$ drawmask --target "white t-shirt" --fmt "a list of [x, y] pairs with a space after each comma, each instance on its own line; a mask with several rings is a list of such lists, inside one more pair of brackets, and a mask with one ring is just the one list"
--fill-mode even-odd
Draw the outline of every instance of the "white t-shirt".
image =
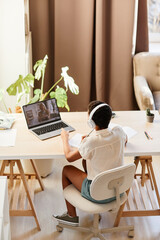
[[92, 135], [83, 139], [79, 148], [79, 151], [82, 157], [82, 158], [86, 160], [87, 168], [87, 179], [92, 180], [95, 176], [101, 172], [123, 165], [123, 155], [126, 138], [126, 135], [122, 129], [122, 128], [117, 126], [112, 129], [104, 129], [97, 131]]

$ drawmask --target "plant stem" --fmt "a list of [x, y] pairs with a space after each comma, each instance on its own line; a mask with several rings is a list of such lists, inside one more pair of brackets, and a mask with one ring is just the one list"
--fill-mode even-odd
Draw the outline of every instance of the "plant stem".
[[49, 90], [44, 96], [42, 100], [46, 100], [45, 99], [51, 91], [63, 78], [62, 76]]
[[42, 73], [42, 77], [41, 88], [41, 95], [40, 100], [42, 97], [43, 91], [44, 81], [45, 69], [44, 70]]
[[3, 98], [2, 97], [2, 101], [7, 112], [8, 113], [9, 113], [8, 109]]

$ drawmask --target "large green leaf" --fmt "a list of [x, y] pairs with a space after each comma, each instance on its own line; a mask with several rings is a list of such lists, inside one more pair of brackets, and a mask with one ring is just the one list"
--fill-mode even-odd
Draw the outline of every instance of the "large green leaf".
[[69, 69], [69, 67], [68, 66], [60, 68], [62, 69], [62, 71], [61, 75], [64, 79], [64, 84], [66, 88], [67, 91], [69, 86], [70, 91], [74, 94], [78, 95], [79, 93], [79, 89], [78, 85], [75, 84], [74, 79], [70, 76], [69, 76], [67, 72]]
[[43, 74], [44, 76], [46, 66], [47, 64], [48, 57], [46, 54], [43, 60], [38, 60], [35, 64], [33, 68], [35, 72], [35, 79], [39, 80], [42, 76]]
[[23, 97], [24, 93], [22, 91], [22, 93], [18, 95], [17, 102], [19, 103], [20, 102], [22, 97]]
[[35, 89], [34, 92], [34, 96], [29, 102], [29, 104], [34, 103], [40, 100], [41, 92], [41, 90], [39, 89]]
[[6, 91], [7, 91], [9, 95], [14, 95], [14, 96], [18, 94], [23, 94], [21, 93], [25, 94], [30, 92], [30, 86], [33, 87], [34, 85], [34, 76], [32, 74], [28, 74], [27, 76], [23, 78], [22, 74], [21, 76], [20, 74], [18, 80], [9, 86]]
[[31, 87], [34, 87], [34, 78], [35, 78], [30, 72], [29, 75], [28, 73], [24, 79], [24, 82], [28, 82]]
[[57, 90], [50, 92], [50, 97], [52, 98], [56, 98], [58, 107], [59, 107], [63, 108], [64, 107], [69, 111], [70, 109], [68, 105], [67, 100], [68, 99], [67, 94], [64, 88], [60, 88], [58, 85], [56, 89]]

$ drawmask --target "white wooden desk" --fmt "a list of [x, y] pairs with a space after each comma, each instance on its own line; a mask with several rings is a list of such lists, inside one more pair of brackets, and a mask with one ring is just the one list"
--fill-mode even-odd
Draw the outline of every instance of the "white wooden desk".
[[[10, 215], [17, 215], [34, 216], [38, 228], [40, 231], [40, 227], [28, 185], [21, 163], [20, 159], [47, 159], [58, 158], [63, 156], [63, 148], [60, 136], [56, 137], [43, 141], [39, 140], [38, 138], [28, 131], [23, 115], [24, 114], [17, 114], [17, 119], [12, 127], [17, 129], [16, 145], [13, 147], [0, 147], [0, 159], [4, 162], [10, 163], [12, 172], [14, 162], [13, 160], [17, 163], [27, 196], [30, 204], [31, 210], [23, 211], [17, 210], [19, 211], [10, 210]], [[158, 113], [159, 112], [155, 112], [155, 118], [154, 123], [147, 123], [146, 118], [145, 111], [120, 111], [116, 113], [116, 117], [112, 121], [113, 123], [117, 123], [123, 126], [129, 126], [136, 130], [137, 134], [129, 140], [125, 149], [125, 156], [147, 156], [160, 155], [160, 117]], [[76, 132], [84, 134], [87, 134], [90, 130], [87, 124], [87, 119], [88, 117], [86, 112], [73, 112], [68, 113], [62, 113], [61, 115], [62, 119], [71, 125], [77, 130], [74, 132], [70, 133], [70, 136], [74, 135]], [[146, 129], [153, 138], [153, 140], [147, 140], [147, 139], [144, 133]], [[43, 184], [39, 176], [38, 171], [35, 171], [42, 189], [44, 189]], [[1, 168], [0, 174], [3, 175], [4, 169]], [[160, 210], [158, 210], [158, 214], [160, 215]], [[150, 214], [147, 211], [146, 215]]]
[[[112, 119], [112, 122], [119, 124], [123, 126], [129, 126], [136, 130], [137, 134], [129, 140], [125, 149], [125, 156], [127, 156], [160, 155], [160, 116], [156, 110], [154, 123], [146, 123], [145, 111], [116, 111], [116, 117]], [[63, 149], [61, 140], [60, 136], [55, 137], [44, 141], [39, 140], [39, 139], [28, 131], [24, 118], [22, 114], [17, 114], [17, 119], [12, 127], [17, 129], [16, 145], [13, 147], [0, 147], [0, 159], [4, 160], [23, 159], [31, 159], [29, 158], [37, 159], [51, 159], [54, 157], [58, 158], [63, 156]], [[87, 112], [68, 112], [66, 113], [61, 113], [62, 119], [72, 125], [77, 131], [70, 133], [70, 136], [74, 135], [76, 132], [86, 134], [91, 130], [87, 125]], [[153, 141], [148, 141], [144, 133], [145, 130], [149, 132], [153, 138]]]
[[[129, 126], [136, 130], [137, 134], [132, 138], [131, 138], [127, 144], [125, 151], [125, 156], [145, 156], [143, 155], [151, 156], [149, 155], [155, 156], [159, 156], [160, 154], [160, 116], [158, 112], [159, 111], [155, 111], [155, 119], [153, 123], [148, 123], [146, 120], [146, 115], [145, 111], [123, 111], [119, 112], [116, 112], [116, 117], [111, 121], [118, 124], [119, 124], [123, 126]], [[153, 140], [148, 140], [143, 132], [146, 131], [153, 137]]]

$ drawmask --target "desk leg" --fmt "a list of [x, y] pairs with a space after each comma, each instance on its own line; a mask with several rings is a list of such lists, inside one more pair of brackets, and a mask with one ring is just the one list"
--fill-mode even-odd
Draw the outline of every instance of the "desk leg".
[[9, 160], [10, 164], [10, 181], [11, 187], [13, 187], [14, 173], [13, 168], [15, 164], [15, 161], [13, 160]]
[[[124, 206], [125, 204], [121, 206], [118, 213], [115, 221], [114, 226], [118, 226], [121, 217], [127, 217], [154, 216], [160, 216], [160, 198], [157, 184], [152, 164], [152, 156], [138, 156], [135, 158], [136, 170], [137, 168], [139, 163], [141, 163], [142, 169], [141, 174], [135, 173], [135, 177], [131, 192], [132, 192], [128, 199], [128, 204], [126, 205], [126, 209], [124, 212]], [[146, 165], [148, 172], [149, 173], [145, 173], [145, 165]]]
[[29, 204], [30, 202], [31, 209], [37, 225], [38, 230], [41, 230], [37, 216], [36, 211], [33, 204], [30, 194], [27, 181], [26, 182], [26, 178], [23, 170], [22, 165], [20, 161], [21, 160], [15, 160], [17, 164], [21, 177], [21, 178], [23, 182], [24, 187], [28, 198]]
[[139, 163], [139, 158], [136, 156], [134, 159], [134, 163], [136, 166], [136, 171]]
[[152, 189], [153, 190], [154, 190], [153, 181], [151, 175], [152, 177], [151, 169], [150, 168], [149, 161], [147, 161], [146, 164], [148, 173], [148, 177], [149, 177]]
[[13, 160], [3, 160], [2, 163], [0, 172], [0, 176], [1, 174], [3, 177], [5, 169], [7, 166], [10, 166], [10, 172], [9, 176], [10, 182], [11, 187], [13, 187], [13, 183], [14, 175], [13, 168], [15, 164], [15, 161]]
[[149, 160], [148, 163], [151, 173], [153, 181], [156, 194], [159, 206], [160, 208], [160, 200], [159, 193], [156, 181], [153, 169], [152, 164], [152, 162], [151, 164], [152, 160]]
[[42, 190], [44, 190], [44, 185], [42, 181], [41, 177], [35, 164], [33, 160], [31, 158], [30, 161], [35, 172], [36, 176], [38, 180]]
[[141, 160], [142, 174], [141, 180], [141, 184], [144, 188], [145, 176], [145, 159], [143, 160]]
[[5, 168], [8, 164], [8, 160], [3, 160], [2, 163], [0, 171], [0, 175], [3, 176], [5, 169]]

